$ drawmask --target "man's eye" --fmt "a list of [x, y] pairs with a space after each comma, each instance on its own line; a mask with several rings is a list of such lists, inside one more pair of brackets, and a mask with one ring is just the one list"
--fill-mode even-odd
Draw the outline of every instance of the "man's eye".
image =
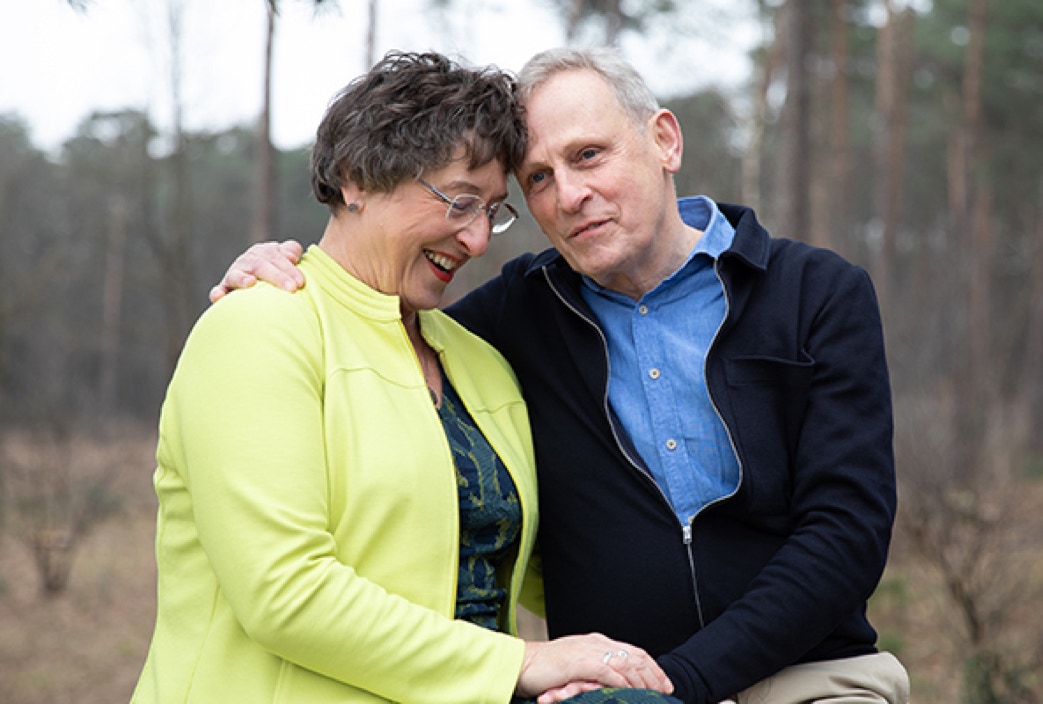
[[529, 183], [534, 186], [539, 184], [545, 180], [546, 176], [545, 172], [537, 172], [532, 174], [529, 178]]
[[597, 155], [597, 150], [592, 148], [588, 148], [583, 150], [580, 155], [581, 159], [585, 160], [593, 158]]

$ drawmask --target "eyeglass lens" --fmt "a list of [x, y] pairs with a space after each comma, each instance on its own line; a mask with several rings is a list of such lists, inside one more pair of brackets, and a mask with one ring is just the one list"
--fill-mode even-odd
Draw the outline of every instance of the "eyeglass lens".
[[469, 221], [487, 210], [493, 232], [497, 234], [505, 230], [513, 223], [515, 216], [511, 209], [502, 203], [494, 203], [486, 209], [484, 201], [480, 197], [469, 194], [461, 194], [451, 200], [447, 212], [447, 218], [451, 220], [467, 219]]

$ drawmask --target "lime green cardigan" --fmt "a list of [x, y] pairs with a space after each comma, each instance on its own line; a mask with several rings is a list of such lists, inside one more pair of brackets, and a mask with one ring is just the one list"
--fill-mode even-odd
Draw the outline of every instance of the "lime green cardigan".
[[[457, 484], [451, 452], [400, 317], [398, 299], [366, 288], [315, 246], [302, 259], [306, 288], [292, 295], [266, 285], [234, 293], [205, 311], [188, 339], [162, 409], [154, 484], [159, 500], [157, 531], [158, 611], [153, 641], [132, 702], [266, 703], [385, 702], [504, 703], [511, 698], [525, 647], [518, 638], [454, 620], [459, 538]], [[492, 348], [437, 311], [421, 312], [421, 328], [478, 426], [502, 458], [518, 487], [524, 518], [518, 552], [503, 576], [511, 594], [503, 628], [515, 633], [515, 609], [535, 535], [537, 520], [534, 468], [527, 413], [510, 367]]]

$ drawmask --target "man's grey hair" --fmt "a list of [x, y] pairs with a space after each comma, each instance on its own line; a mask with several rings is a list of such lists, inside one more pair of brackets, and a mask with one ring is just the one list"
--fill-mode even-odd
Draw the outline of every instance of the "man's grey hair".
[[625, 61], [617, 50], [610, 47], [579, 48], [561, 47], [543, 51], [531, 58], [523, 67], [518, 76], [518, 98], [524, 105], [538, 87], [559, 73], [570, 70], [585, 69], [594, 71], [605, 80], [635, 127], [643, 131], [649, 118], [660, 108], [659, 103], [637, 71]]

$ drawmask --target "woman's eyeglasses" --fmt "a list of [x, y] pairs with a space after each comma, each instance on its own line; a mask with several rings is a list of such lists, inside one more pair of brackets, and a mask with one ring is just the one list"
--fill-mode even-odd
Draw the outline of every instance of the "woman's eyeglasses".
[[482, 198], [473, 194], [461, 194], [451, 198], [417, 175], [416, 180], [431, 192], [447, 204], [446, 220], [462, 227], [471, 223], [478, 215], [484, 211], [489, 219], [492, 234], [500, 234], [506, 231], [518, 217], [516, 209], [511, 205], [505, 202], [497, 202], [487, 206]]

